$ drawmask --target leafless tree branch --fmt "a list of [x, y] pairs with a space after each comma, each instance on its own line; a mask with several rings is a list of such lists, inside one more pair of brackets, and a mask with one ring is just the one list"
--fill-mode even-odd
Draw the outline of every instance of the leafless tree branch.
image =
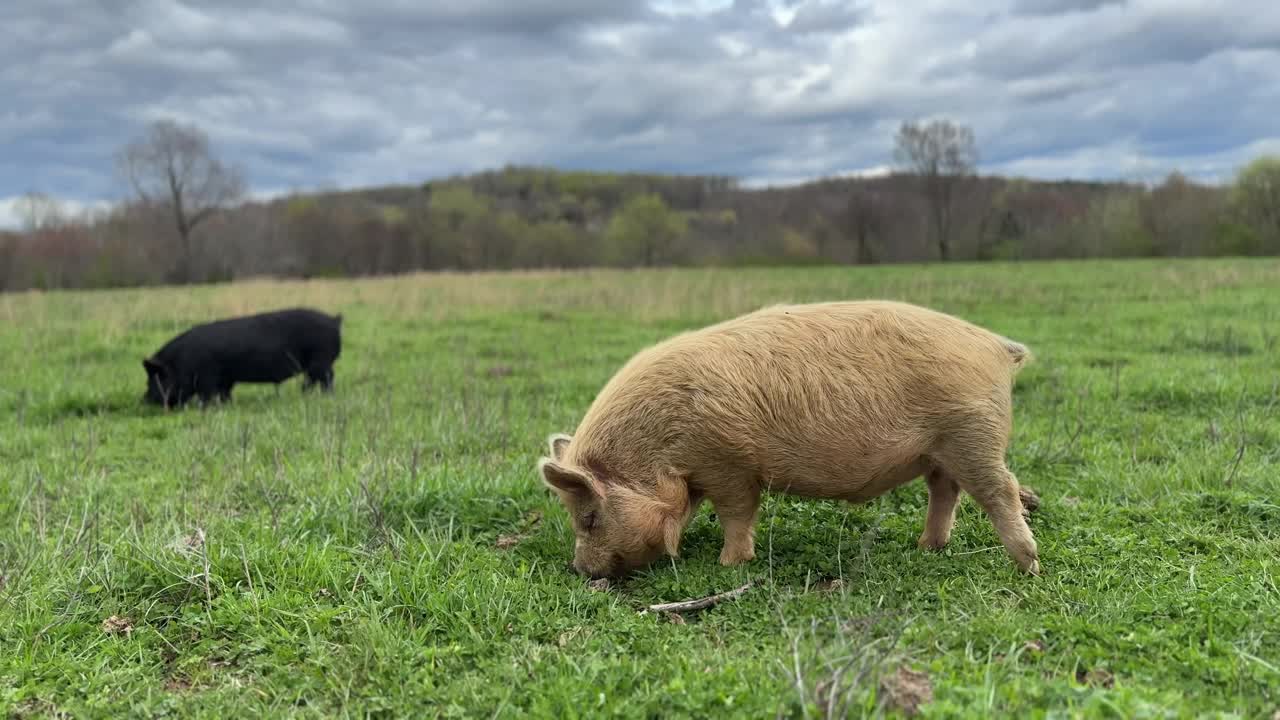
[[120, 171], [140, 202], [149, 206], [165, 206], [172, 214], [179, 238], [180, 280], [190, 282], [193, 271], [192, 232], [215, 213], [242, 198], [245, 192], [245, 183], [241, 169], [225, 164], [214, 156], [205, 133], [194, 125], [184, 125], [172, 120], [160, 120], [152, 123], [144, 134], [123, 147], [117, 158]]
[[935, 120], [923, 125], [913, 122], [903, 122], [895, 138], [895, 159], [921, 177], [929, 206], [935, 237], [942, 260], [947, 261], [951, 256], [951, 228], [956, 191], [961, 181], [974, 172], [978, 156], [974, 132], [969, 128], [944, 120]]

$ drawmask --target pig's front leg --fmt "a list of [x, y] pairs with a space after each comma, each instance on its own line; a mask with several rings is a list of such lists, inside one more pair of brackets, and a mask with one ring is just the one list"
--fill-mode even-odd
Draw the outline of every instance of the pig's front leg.
[[960, 486], [940, 469], [934, 468], [927, 473], [928, 503], [926, 515], [925, 528], [918, 542], [920, 547], [930, 549], [940, 549], [946, 546], [949, 541], [955, 521], [955, 515], [959, 500]]
[[720, 558], [720, 564], [728, 566], [748, 562], [754, 558], [754, 529], [760, 503], [760, 492], [737, 487], [730, 493], [715, 495], [708, 493], [708, 498], [713, 506], [724, 532], [724, 543]]

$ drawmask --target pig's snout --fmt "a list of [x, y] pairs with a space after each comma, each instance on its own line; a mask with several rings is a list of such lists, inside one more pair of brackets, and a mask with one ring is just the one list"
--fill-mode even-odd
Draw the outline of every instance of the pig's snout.
[[615, 579], [621, 576], [622, 559], [618, 554], [611, 554], [607, 561], [601, 564], [592, 564], [575, 557], [573, 564], [573, 569], [580, 574], [594, 580], [605, 578]]
[[612, 573], [607, 570], [591, 570], [575, 566], [575, 570], [580, 574], [587, 577], [588, 579], [595, 580], [612, 577]]

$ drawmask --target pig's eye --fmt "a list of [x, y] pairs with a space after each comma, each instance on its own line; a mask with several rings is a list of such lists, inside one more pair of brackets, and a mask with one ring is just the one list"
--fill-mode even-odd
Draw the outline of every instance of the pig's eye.
[[585, 528], [589, 531], [595, 529], [597, 522], [597, 515], [595, 511], [590, 511], [585, 517], [583, 522]]

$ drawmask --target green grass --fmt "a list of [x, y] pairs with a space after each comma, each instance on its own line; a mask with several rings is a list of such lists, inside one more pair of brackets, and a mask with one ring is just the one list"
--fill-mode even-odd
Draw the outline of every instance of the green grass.
[[[934, 698], [920, 711], [928, 717], [1269, 717], [1280, 705], [1280, 261], [1252, 260], [773, 270], [430, 276], [352, 282], [250, 283], [209, 288], [0, 296], [0, 705], [10, 716], [361, 717], [723, 717], [822, 716], [833, 692], [851, 717], [893, 713], [880, 681], [903, 667], [928, 674]], [[1010, 467], [1044, 499], [1031, 524], [1041, 547], [1042, 578], [1020, 576], [972, 499], [964, 499], [948, 550], [929, 554], [916, 549], [927, 498], [922, 481], [861, 507], [772, 497], [763, 508], [754, 563], [719, 567], [720, 530], [705, 507], [684, 538], [683, 555], [600, 593], [568, 571], [573, 539], [565, 516], [534, 472], [548, 433], [571, 430], [601, 385], [636, 349], [669, 335], [772, 302], [889, 296], [954, 312], [1033, 346], [1038, 360], [1018, 377]], [[168, 414], [141, 409], [142, 357], [191, 321], [297, 303], [344, 312], [346, 338], [333, 397], [303, 397], [295, 380], [280, 390], [242, 385], [230, 407]], [[644, 606], [729, 590], [751, 580], [756, 585], [740, 598], [676, 622]]]

